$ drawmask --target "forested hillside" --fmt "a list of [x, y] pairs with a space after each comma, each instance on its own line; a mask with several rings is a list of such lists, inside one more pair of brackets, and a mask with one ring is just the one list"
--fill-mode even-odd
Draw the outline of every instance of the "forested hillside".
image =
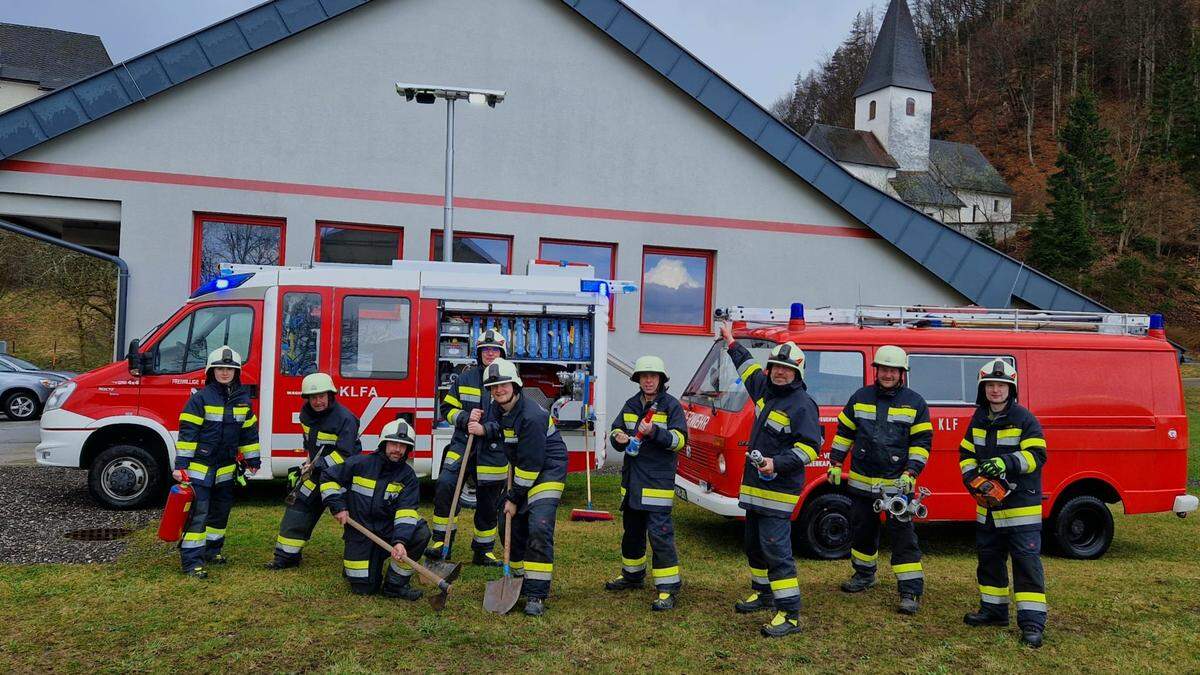
[[[1030, 229], [996, 246], [1119, 310], [1166, 313], [1169, 336], [1195, 349], [1200, 343], [1200, 0], [911, 0], [910, 5], [935, 86], [933, 137], [976, 144], [1015, 190], [1014, 212]], [[794, 88], [775, 104], [776, 113], [803, 133], [814, 121], [853, 127], [853, 91], [860, 84], [886, 2], [876, 9], [859, 14], [841, 45], [814, 70], [798, 75]]]

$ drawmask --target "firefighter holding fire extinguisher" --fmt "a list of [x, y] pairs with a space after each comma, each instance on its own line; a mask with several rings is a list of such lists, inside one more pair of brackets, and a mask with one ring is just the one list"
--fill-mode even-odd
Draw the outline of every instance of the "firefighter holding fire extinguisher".
[[249, 474], [257, 473], [260, 465], [257, 416], [251, 411], [249, 391], [241, 385], [242, 358], [230, 346], [223, 346], [210, 353], [205, 372], [205, 386], [191, 395], [180, 415], [180, 425], [173, 476], [176, 481], [189, 483], [194, 491], [194, 498], [180, 546], [182, 571], [189, 576], [200, 579], [207, 578], [206, 564], [226, 564], [228, 559], [222, 552], [228, 518], [233, 502], [233, 487], [242, 463]]

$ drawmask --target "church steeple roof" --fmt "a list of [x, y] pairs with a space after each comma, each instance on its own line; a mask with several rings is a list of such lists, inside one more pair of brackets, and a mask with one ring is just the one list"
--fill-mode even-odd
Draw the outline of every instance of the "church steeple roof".
[[929, 76], [923, 53], [906, 0], [890, 0], [889, 4], [870, 59], [863, 82], [855, 92], [856, 98], [890, 86], [901, 87], [918, 91], [933, 92], [934, 88]]

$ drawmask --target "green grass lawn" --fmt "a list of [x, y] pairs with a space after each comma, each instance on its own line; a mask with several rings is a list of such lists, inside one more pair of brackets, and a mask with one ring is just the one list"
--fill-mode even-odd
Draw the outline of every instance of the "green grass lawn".
[[[1046, 558], [1051, 611], [1047, 645], [1037, 652], [1019, 647], [1015, 629], [969, 629], [960, 616], [977, 604], [971, 524], [919, 526], [926, 555], [927, 593], [920, 615], [909, 619], [894, 613], [894, 583], [885, 572], [875, 590], [848, 598], [835, 587], [849, 573], [848, 562], [799, 561], [805, 634], [771, 642], [756, 635], [762, 616], [735, 616], [730, 604], [747, 590], [747, 571], [739, 545], [740, 527], [688, 504], [679, 506], [676, 519], [685, 583], [679, 610], [663, 615], [650, 613], [651, 591], [614, 595], [601, 590], [603, 581], [619, 569], [619, 523], [570, 523], [568, 511], [583, 502], [583, 478], [572, 476], [560, 515], [554, 587], [549, 615], [537, 621], [516, 613], [498, 618], [481, 610], [484, 583], [497, 572], [467, 567], [445, 612], [435, 615], [426, 604], [350, 596], [340, 575], [341, 546], [331, 518], [322, 519], [301, 569], [272, 573], [259, 566], [269, 558], [282, 505], [280, 488], [253, 488], [234, 509], [226, 551], [235, 561], [203, 583], [180, 577], [175, 547], [156, 541], [151, 528], [137, 532], [127, 553], [114, 565], [0, 566], [1, 670], [160, 671], [175, 667], [209, 671], [533, 671], [606, 670], [672, 671], [774, 669], [859, 672], [996, 670], [1189, 671], [1200, 669], [1200, 567], [1194, 559], [1200, 519], [1159, 515], [1118, 518], [1118, 535], [1109, 555], [1097, 562]], [[611, 509], [618, 496], [615, 476], [596, 480], [598, 505]]]

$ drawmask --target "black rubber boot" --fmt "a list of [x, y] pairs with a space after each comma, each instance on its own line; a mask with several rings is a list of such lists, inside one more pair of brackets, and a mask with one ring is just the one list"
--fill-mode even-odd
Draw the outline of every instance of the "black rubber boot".
[[778, 611], [773, 619], [761, 628], [761, 632], [764, 637], [783, 637], [795, 633], [801, 632], [801, 628], [799, 624], [799, 611], [790, 612]]
[[1033, 648], [1040, 648], [1043, 643], [1043, 630], [1036, 627], [1021, 628], [1021, 643]]
[[981, 610], [976, 612], [967, 613], [963, 619], [965, 624], [973, 627], [984, 626], [1009, 626], [1009, 618], [1007, 613], [1003, 614]]
[[668, 611], [674, 609], [676, 605], [676, 594], [669, 592], [660, 592], [655, 600], [651, 604], [652, 611]]
[[473, 553], [472, 564], [477, 566], [494, 567], [502, 567], [502, 561], [498, 559], [494, 553], [490, 551], [476, 551]]
[[402, 586], [387, 586], [386, 583], [381, 593], [384, 597], [401, 599], [409, 601], [415, 601], [419, 599], [423, 596], [423, 591], [406, 584]]
[[858, 593], [869, 589], [877, 585], [877, 578], [873, 575], [866, 575], [855, 572], [849, 579], [841, 584], [840, 588], [843, 592], [850, 593]]
[[540, 598], [529, 598], [526, 603], [524, 610], [524, 613], [528, 616], [539, 617], [544, 615], [547, 611], [545, 605], [544, 600]]
[[917, 597], [911, 594], [901, 594], [897, 610], [900, 614], [915, 615], [919, 609], [919, 601]]
[[736, 602], [734, 607], [736, 612], [745, 614], [769, 610], [774, 608], [773, 597], [771, 593], [755, 591], [744, 600]]
[[230, 562], [229, 558], [223, 554], [218, 553], [206, 561], [211, 564], [222, 565], [226, 564]]
[[444, 557], [444, 542], [440, 541], [434, 541], [429, 546], [425, 554], [425, 559], [427, 562], [434, 563], [443, 561]]
[[619, 591], [639, 589], [644, 588], [644, 579], [641, 579], [632, 581], [628, 579], [622, 574], [616, 578], [605, 583], [605, 589], [609, 591]]
[[201, 567], [197, 567], [190, 570], [184, 572], [185, 576], [187, 576], [195, 579], [199, 579], [203, 580], [208, 578], [208, 574], [205, 568]]
[[263, 565], [265, 569], [276, 571], [287, 569], [295, 568], [299, 567], [299, 561], [293, 562], [285, 562], [278, 559], [275, 559]]

